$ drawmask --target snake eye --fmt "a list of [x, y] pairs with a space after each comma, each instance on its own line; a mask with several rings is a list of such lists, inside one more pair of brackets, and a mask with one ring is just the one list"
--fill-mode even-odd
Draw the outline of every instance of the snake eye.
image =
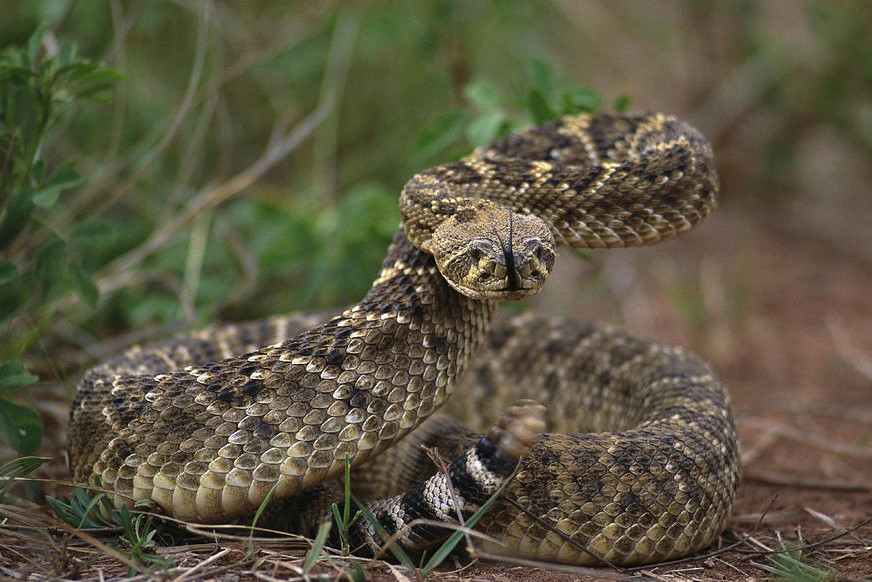
[[535, 240], [528, 242], [527, 247], [529, 253], [533, 257], [542, 265], [546, 267], [549, 271], [553, 264], [555, 256], [553, 250], [549, 248], [539, 240]]

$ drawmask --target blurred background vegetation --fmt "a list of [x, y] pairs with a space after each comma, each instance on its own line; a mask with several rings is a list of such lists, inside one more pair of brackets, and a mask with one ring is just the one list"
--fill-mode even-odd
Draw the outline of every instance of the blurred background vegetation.
[[[397, 223], [396, 196], [406, 179], [426, 166], [451, 159], [522, 124], [565, 111], [616, 107], [673, 112], [697, 124], [715, 145], [726, 207], [777, 208], [787, 226], [839, 241], [840, 217], [820, 210], [846, 200], [866, 206], [872, 148], [872, 3], [864, 1], [679, 1], [631, 2], [405, 0], [276, 2], [43, 0], [5, 3], [0, 29], [0, 246], [0, 418], [0, 436], [28, 453], [39, 443], [40, 421], [13, 403], [32, 401], [32, 383], [72, 386], [83, 367], [130, 344], [215, 320], [243, 320], [286, 311], [323, 309], [353, 302], [366, 291]], [[863, 260], [872, 261], [872, 235], [861, 232], [845, 246]]]

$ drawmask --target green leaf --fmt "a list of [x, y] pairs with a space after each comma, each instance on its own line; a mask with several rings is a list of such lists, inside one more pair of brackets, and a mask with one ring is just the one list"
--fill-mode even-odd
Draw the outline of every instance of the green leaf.
[[44, 429], [43, 421], [40, 416], [34, 409], [14, 403], [6, 399], [0, 398], [0, 438], [8, 443], [17, 451], [23, 454], [31, 454], [39, 447]]
[[309, 571], [318, 559], [326, 543], [332, 524], [330, 521], [325, 521], [320, 524], [314, 542], [303, 563], [302, 567], [304, 578], [308, 573]]
[[77, 55], [77, 47], [73, 44], [63, 44], [60, 48], [57, 54], [57, 60], [60, 66], [57, 72], [59, 74], [63, 72], [66, 67], [71, 63], [75, 64], [75, 62]]
[[50, 285], [52, 285], [62, 282], [64, 274], [63, 267], [64, 258], [66, 253], [66, 245], [61, 239], [54, 237], [45, 243], [37, 256], [34, 267], [34, 273], [37, 278]]
[[0, 285], [7, 283], [17, 277], [19, 273], [17, 265], [9, 261], [0, 259]]
[[466, 85], [463, 92], [465, 97], [470, 103], [479, 108], [486, 111], [500, 108], [502, 101], [501, 95], [494, 85], [487, 81], [483, 80], [477, 80]]
[[482, 115], [469, 124], [466, 129], [467, 139], [475, 146], [485, 145], [500, 136], [501, 130], [505, 127], [506, 121], [506, 116], [500, 111], [491, 111]]
[[114, 528], [119, 526], [120, 515], [104, 493], [97, 493], [92, 496], [87, 490], [77, 487], [72, 489], [70, 496], [68, 500], [57, 499], [47, 495], [45, 500], [59, 518], [77, 529], [93, 529], [110, 527]]
[[31, 182], [37, 184], [41, 183], [44, 177], [45, 173], [45, 161], [41, 159], [35, 162], [31, 168], [30, 172], [30, 176]]
[[42, 465], [52, 459], [49, 457], [24, 456], [11, 460], [0, 467], [0, 476], [15, 478], [25, 476], [33, 472]]
[[30, 188], [25, 188], [15, 191], [8, 201], [0, 228], [0, 249], [9, 245], [27, 225], [34, 206], [33, 201], [34, 190]]
[[462, 110], [452, 110], [441, 115], [424, 127], [417, 135], [414, 145], [415, 153], [421, 158], [428, 160], [440, 154], [449, 148], [458, 144], [462, 138], [465, 125], [468, 117], [466, 112]]
[[114, 69], [104, 68], [100, 65], [89, 63], [85, 67], [80, 64], [73, 71], [68, 78], [69, 82], [74, 83], [74, 91], [79, 98], [86, 99], [101, 99], [109, 94], [114, 84], [123, 79], [124, 75]]
[[32, 288], [24, 279], [24, 277], [17, 277], [4, 285], [0, 286], [0, 323], [19, 312], [28, 303], [33, 295]]
[[46, 209], [53, 207], [62, 191], [80, 185], [83, 180], [82, 176], [72, 169], [71, 165], [66, 165], [59, 169], [43, 183], [43, 187], [34, 195], [33, 200], [36, 205]]
[[544, 94], [549, 94], [554, 87], [554, 71], [552, 65], [540, 57], [535, 57], [530, 62], [530, 75], [532, 87]]
[[76, 226], [70, 234], [70, 241], [82, 246], [87, 247], [102, 248], [112, 243], [116, 239], [118, 232], [114, 227], [102, 221], [94, 219], [82, 223]]
[[71, 261], [68, 265], [71, 284], [77, 295], [88, 305], [94, 309], [99, 301], [99, 290], [90, 275], [76, 262]]
[[61, 62], [66, 63], [57, 69], [57, 76], [63, 76], [69, 81], [74, 81], [82, 78], [92, 73], [99, 68], [98, 64], [87, 61], [75, 61], [75, 55], [71, 56], [67, 55], [61, 57]]
[[43, 38], [48, 27], [47, 23], [41, 23], [27, 41], [26, 51], [21, 54], [23, 62], [21, 64], [29, 69], [35, 65], [38, 59], [41, 48]]
[[263, 513], [269, 505], [270, 501], [275, 493], [281, 481], [276, 481], [271, 488], [264, 499], [260, 504], [252, 519], [251, 532], [250, 536], [253, 537], [257, 524]]
[[31, 188], [23, 188], [13, 193], [9, 200], [6, 208], [7, 218], [7, 222], [25, 222], [29, 217], [33, 207], [33, 198], [35, 191]]
[[583, 86], [576, 86], [568, 89], [563, 92], [563, 114], [590, 113], [594, 113], [601, 109], [604, 103], [604, 99], [599, 92], [589, 87]]
[[4, 65], [1, 70], [11, 79], [17, 82], [17, 84], [22, 84], [31, 79], [36, 77], [36, 73], [28, 67], [22, 66]]
[[568, 250], [576, 257], [583, 260], [588, 261], [593, 260], [593, 253], [590, 249], [582, 248], [573, 248]]
[[622, 93], [616, 97], [613, 103], [613, 107], [614, 111], [621, 113], [627, 112], [629, 109], [631, 100], [630, 96], [626, 93]]
[[528, 106], [533, 117], [534, 123], [537, 125], [556, 119], [560, 116], [550, 105], [546, 97], [539, 89], [531, 88], [528, 94]]
[[7, 390], [14, 390], [22, 388], [35, 383], [38, 379], [38, 377], [28, 372], [26, 368], [26, 362], [19, 360], [7, 362], [0, 364], [0, 391]]

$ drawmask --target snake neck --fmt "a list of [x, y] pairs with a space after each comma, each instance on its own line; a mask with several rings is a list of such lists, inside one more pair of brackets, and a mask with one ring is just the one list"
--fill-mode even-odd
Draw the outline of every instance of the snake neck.
[[[71, 434], [82, 454], [70, 460], [76, 480], [97, 482], [119, 494], [115, 500], [149, 498], [175, 516], [209, 522], [223, 521], [254, 510], [278, 480], [277, 498], [293, 495], [342, 471], [346, 457], [355, 465], [385, 449], [417, 426], [447, 399], [456, 378], [482, 344], [494, 310], [493, 302], [471, 300], [451, 289], [439, 273], [431, 256], [421, 253], [401, 231], [396, 235], [374, 285], [362, 301], [328, 321], [291, 338], [230, 359], [145, 376], [124, 374], [124, 369], [98, 368], [85, 376], [71, 413]], [[231, 450], [266, 464], [254, 475], [244, 474], [221, 456]], [[194, 432], [190, 427], [212, 427]]]
[[[411, 360], [419, 360], [428, 365], [434, 365], [437, 371], [435, 407], [441, 404], [456, 379], [481, 346], [490, 326], [496, 302], [470, 299], [452, 288], [440, 273], [432, 256], [417, 249], [401, 229], [395, 235], [379, 273], [366, 297], [324, 325], [339, 329], [339, 338], [330, 339], [331, 329], [317, 328], [303, 334], [331, 344], [345, 336], [349, 338], [340, 348], [354, 354], [358, 346], [350, 340], [358, 338], [370, 345], [376, 343], [380, 353], [372, 355], [378, 360], [399, 359], [395, 369], [407, 369]], [[340, 332], [343, 327], [354, 328], [350, 333]]]

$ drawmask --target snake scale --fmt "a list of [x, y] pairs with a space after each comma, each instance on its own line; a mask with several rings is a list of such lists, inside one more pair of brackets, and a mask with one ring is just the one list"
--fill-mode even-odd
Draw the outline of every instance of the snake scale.
[[[691, 126], [664, 114], [601, 114], [571, 116], [517, 133], [478, 150], [465, 159], [426, 170], [408, 182], [399, 200], [403, 223], [366, 298], [338, 315], [324, 318], [280, 317], [263, 322], [215, 327], [150, 346], [137, 346], [86, 373], [75, 394], [70, 421], [70, 466], [75, 480], [113, 490], [116, 504], [147, 498], [177, 518], [210, 523], [228, 522], [254, 512], [272, 491], [291, 521], [311, 529], [317, 491], [342, 473], [347, 457], [368, 493], [387, 498], [370, 503], [371, 511], [400, 542], [416, 548], [445, 534], [431, 524], [407, 526], [418, 517], [454, 521], [459, 510], [468, 516], [515, 472], [497, 501], [475, 527], [492, 537], [482, 544], [499, 553], [576, 564], [638, 564], [673, 559], [706, 548], [723, 530], [739, 481], [737, 441], [727, 395], [708, 365], [679, 348], [631, 336], [608, 327], [533, 316], [493, 317], [497, 301], [527, 297], [541, 290], [560, 247], [609, 248], [647, 245], [669, 239], [697, 225], [713, 208], [717, 185], [709, 143]], [[446, 471], [436, 472], [419, 450], [434, 445], [453, 460]], [[381, 543], [370, 523], [363, 519], [351, 539], [373, 550]], [[477, 426], [497, 422], [484, 437], [435, 412], [448, 400], [446, 409]], [[497, 420], [511, 401], [524, 398], [548, 404], [543, 422], [540, 407], [525, 402]]]

